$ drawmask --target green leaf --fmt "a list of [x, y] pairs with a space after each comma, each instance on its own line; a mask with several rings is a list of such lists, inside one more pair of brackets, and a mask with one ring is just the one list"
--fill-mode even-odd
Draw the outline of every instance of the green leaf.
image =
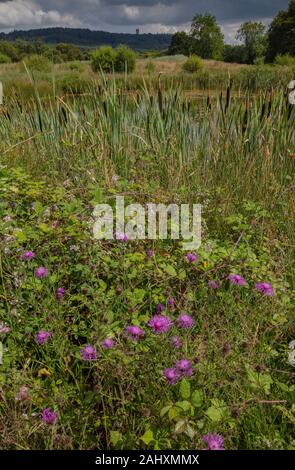
[[179, 401], [178, 403], [177, 401], [175, 405], [182, 409], [185, 412], [189, 411], [191, 408], [191, 403], [188, 401]]
[[185, 433], [189, 438], [193, 439], [196, 433], [194, 429], [193, 429], [191, 425], [187, 424], [189, 425], [186, 426]]
[[149, 445], [153, 440], [154, 442], [154, 436], [152, 431], [151, 430], [147, 430], [140, 438], [146, 445]]
[[170, 420], [174, 420], [179, 417], [180, 411], [181, 410], [177, 407], [173, 406], [174, 407], [171, 407], [168, 413], [169, 418]]
[[163, 407], [160, 413], [161, 418], [162, 417], [166, 415], [169, 411], [171, 409], [172, 405], [168, 405], [164, 407]]
[[121, 440], [122, 442], [122, 436], [121, 432], [117, 431], [110, 431], [110, 439], [113, 446], [116, 446]]
[[182, 268], [179, 272], [178, 277], [179, 280], [184, 280], [186, 277], [186, 271], [183, 269]]
[[177, 421], [177, 422], [175, 426], [175, 433], [181, 433], [185, 431], [186, 425], [186, 421], [184, 420], [181, 420]]
[[177, 273], [175, 269], [172, 265], [166, 265], [162, 266], [162, 269], [168, 274], [173, 277], [176, 277], [177, 275]]
[[191, 401], [194, 407], [200, 407], [202, 406], [203, 398], [203, 392], [201, 390], [197, 390], [193, 392], [191, 397]]
[[225, 416], [227, 411], [227, 407], [224, 402], [216, 399], [211, 399], [212, 406], [206, 411], [206, 415], [214, 422], [218, 422], [222, 420]]
[[190, 383], [188, 380], [184, 379], [183, 379], [180, 384], [180, 394], [182, 398], [182, 399], [186, 400], [189, 399], [191, 394]]

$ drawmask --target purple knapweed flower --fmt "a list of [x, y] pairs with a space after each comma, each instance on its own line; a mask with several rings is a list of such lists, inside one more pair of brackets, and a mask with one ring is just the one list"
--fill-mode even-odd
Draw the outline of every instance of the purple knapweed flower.
[[180, 373], [183, 376], [192, 376], [193, 374], [193, 369], [191, 361], [190, 361], [186, 359], [182, 359], [176, 362], [176, 368]]
[[169, 308], [174, 308], [175, 304], [175, 300], [171, 297], [167, 299], [167, 303]]
[[174, 384], [179, 380], [180, 376], [179, 371], [175, 368], [166, 368], [163, 372], [163, 374], [167, 380], [169, 384]]
[[84, 361], [92, 361], [96, 360], [97, 356], [96, 350], [92, 345], [88, 344], [85, 347], [80, 350], [80, 352], [81, 356]]
[[146, 253], [147, 257], [153, 257], [154, 255], [154, 251], [152, 249], [148, 249]]
[[42, 345], [48, 342], [49, 339], [52, 333], [42, 330], [35, 335], [35, 341], [38, 345]]
[[221, 435], [212, 433], [208, 433], [208, 434], [203, 436], [203, 441], [207, 443], [208, 445], [208, 450], [224, 450], [223, 445], [223, 438]]
[[241, 286], [245, 286], [246, 285], [246, 281], [242, 276], [235, 274], [230, 274], [228, 277], [229, 281], [233, 284]]
[[22, 259], [25, 260], [31, 260], [35, 258], [35, 253], [32, 251], [27, 251], [22, 254]]
[[197, 255], [193, 253], [188, 253], [186, 256], [187, 260], [191, 263], [193, 263], [197, 261]]
[[43, 422], [44, 422], [49, 425], [53, 425], [56, 422], [57, 418], [57, 414], [55, 411], [48, 409], [50, 408], [45, 408], [42, 413], [42, 418]]
[[182, 342], [178, 337], [174, 336], [173, 336], [171, 340], [171, 342], [174, 348], [176, 349], [180, 349], [182, 346]]
[[123, 242], [127, 242], [129, 239], [128, 235], [122, 232], [116, 232], [115, 236], [116, 240]]
[[65, 293], [65, 289], [63, 288], [58, 288], [56, 292], [56, 297], [59, 302], [61, 301]]
[[195, 323], [194, 319], [189, 315], [187, 314], [181, 314], [177, 319], [177, 323], [179, 327], [185, 329], [189, 329], [193, 327]]
[[149, 320], [148, 325], [148, 326], [152, 328], [154, 333], [157, 334], [165, 333], [165, 332], [169, 331], [172, 326], [172, 322], [168, 317], [161, 315], [155, 315]]
[[140, 327], [136, 326], [128, 326], [126, 329], [126, 331], [130, 339], [137, 341], [146, 335], [145, 334], [145, 333]]
[[103, 340], [101, 344], [102, 344], [102, 347], [106, 350], [112, 349], [115, 345], [114, 339], [113, 341], [111, 338], [107, 338]]
[[208, 285], [211, 289], [215, 290], [219, 288], [219, 286], [215, 280], [210, 280], [209, 282], [208, 280]]
[[261, 282], [263, 283], [257, 283], [255, 284], [255, 288], [262, 294], [266, 296], [268, 296], [273, 297], [275, 294], [274, 290], [271, 284], [270, 284], [266, 282]]
[[157, 313], [160, 313], [164, 311], [165, 310], [165, 306], [161, 303], [160, 303], [156, 305], [156, 309]]
[[41, 279], [47, 277], [49, 273], [48, 269], [44, 267], [40, 267], [35, 270], [35, 276], [39, 279]]

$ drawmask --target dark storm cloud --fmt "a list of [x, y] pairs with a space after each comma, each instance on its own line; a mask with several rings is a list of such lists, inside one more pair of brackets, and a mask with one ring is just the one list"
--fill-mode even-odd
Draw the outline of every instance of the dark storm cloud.
[[134, 31], [136, 25], [144, 31], [168, 31], [188, 27], [194, 14], [209, 12], [215, 15], [224, 28], [225, 32], [230, 35], [231, 30], [235, 30], [239, 23], [248, 20], [260, 20], [267, 21], [275, 15], [279, 10], [287, 7], [290, 0], [146, 0], [0, 0], [0, 29], [5, 30], [17, 28], [28, 28], [52, 26], [59, 25], [73, 27], [88, 27], [92, 29], [107, 29], [111, 31]]

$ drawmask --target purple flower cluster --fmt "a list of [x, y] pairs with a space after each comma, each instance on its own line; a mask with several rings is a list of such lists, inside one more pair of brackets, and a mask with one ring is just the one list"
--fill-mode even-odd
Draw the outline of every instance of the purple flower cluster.
[[115, 342], [111, 338], [107, 338], [102, 341], [102, 347], [106, 350], [107, 350], [111, 349], [115, 347]]
[[24, 260], [31, 260], [35, 258], [35, 253], [32, 251], [27, 251], [23, 253], [22, 258]]
[[148, 249], [146, 253], [148, 255], [146, 256], [150, 258], [154, 256], [154, 251], [152, 249]]
[[274, 290], [271, 284], [270, 284], [266, 282], [261, 282], [263, 283], [256, 283], [255, 286], [256, 288], [262, 295], [267, 296], [273, 297], [275, 295]]
[[48, 408], [45, 408], [42, 413], [42, 418], [43, 422], [49, 425], [54, 425], [57, 419], [57, 413], [54, 411]]
[[175, 301], [174, 298], [170, 297], [167, 299], [167, 303], [168, 307], [172, 309], [172, 307], [173, 309], [175, 305]]
[[171, 342], [174, 348], [176, 349], [180, 349], [182, 346], [182, 342], [177, 336], [173, 336], [171, 340]]
[[61, 302], [62, 299], [65, 293], [65, 289], [63, 288], [58, 288], [56, 292], [56, 297], [59, 302]]
[[97, 359], [97, 355], [96, 350], [92, 345], [88, 344], [85, 347], [80, 350], [80, 353], [83, 360], [88, 362], [93, 361]]
[[42, 345], [48, 342], [49, 339], [52, 333], [42, 330], [35, 335], [35, 341], [38, 345]]
[[211, 280], [208, 282], [208, 286], [212, 289], [215, 290], [219, 288], [219, 287], [216, 281], [215, 280]]
[[156, 334], [161, 334], [166, 332], [169, 331], [173, 324], [173, 322], [167, 317], [163, 315], [155, 315], [148, 321], [148, 326], [152, 328], [153, 332]]
[[223, 443], [223, 438], [221, 435], [212, 433], [208, 433], [208, 434], [203, 436], [203, 441], [207, 443], [208, 447], [206, 448], [209, 450], [224, 450]]
[[166, 368], [163, 372], [163, 374], [169, 384], [174, 384], [178, 382], [181, 378], [186, 377], [191, 377], [193, 374], [193, 367], [191, 361], [190, 361], [186, 359], [180, 359], [182, 360], [178, 360], [173, 368]]
[[246, 285], [246, 281], [242, 276], [235, 274], [230, 274], [228, 277], [229, 280], [231, 284], [239, 285], [240, 286], [244, 286]]
[[42, 279], [47, 277], [49, 273], [48, 269], [44, 267], [40, 267], [35, 270], [35, 275], [38, 279]]
[[140, 327], [136, 326], [129, 326], [126, 328], [126, 332], [129, 338], [134, 341], [138, 341], [145, 336], [145, 332]]
[[186, 256], [187, 259], [189, 263], [193, 263], [197, 261], [197, 255], [193, 253], [188, 253]]
[[181, 314], [177, 319], [177, 323], [179, 327], [179, 328], [186, 329], [190, 329], [194, 326], [195, 322], [193, 318], [187, 314]]

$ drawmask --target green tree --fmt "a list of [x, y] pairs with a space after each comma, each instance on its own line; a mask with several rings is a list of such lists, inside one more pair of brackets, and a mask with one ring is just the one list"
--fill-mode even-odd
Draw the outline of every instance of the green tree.
[[222, 59], [222, 57], [224, 46], [224, 37], [221, 31], [221, 29], [216, 20], [215, 16], [208, 14], [203, 15], [197, 14], [193, 19], [191, 26], [192, 48], [192, 52], [205, 59], [213, 59], [218, 60]]
[[266, 51], [266, 46], [265, 25], [261, 22], [244, 22], [240, 27], [237, 33], [237, 38], [244, 44], [246, 51], [247, 59], [247, 63], [252, 64], [256, 61], [255, 60], [264, 56]]
[[231, 63], [246, 63], [247, 61], [247, 54], [246, 49], [244, 45], [225, 45], [223, 56], [223, 60], [226, 62]]
[[176, 32], [172, 37], [170, 46], [168, 51], [170, 55], [174, 55], [181, 54], [188, 56], [190, 53], [191, 48], [192, 44], [192, 39], [186, 32], [182, 31], [180, 32]]
[[18, 62], [20, 59], [21, 58], [20, 53], [17, 47], [16, 47], [11, 43], [7, 41], [0, 41], [0, 53], [1, 53], [10, 58], [12, 62]]
[[277, 55], [283, 55], [288, 54], [295, 57], [295, 0], [292, 0], [289, 4], [288, 10], [279, 12], [270, 25], [268, 32], [268, 36], [267, 61], [273, 61]]
[[75, 46], [71, 44], [61, 43], [56, 46], [56, 51], [60, 54], [62, 58], [65, 62], [68, 61], [81, 60], [82, 56], [80, 49], [76, 46]]

